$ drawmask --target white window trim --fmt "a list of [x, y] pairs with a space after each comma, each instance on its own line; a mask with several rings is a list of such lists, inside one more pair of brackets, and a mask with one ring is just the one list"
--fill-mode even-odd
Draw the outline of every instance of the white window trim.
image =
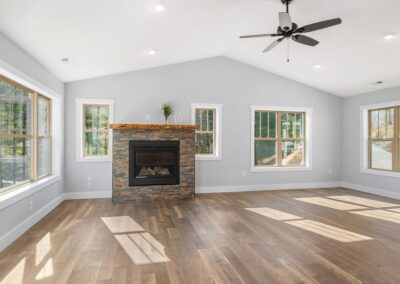
[[[264, 106], [250, 105], [251, 113], [251, 163], [250, 168], [252, 172], [282, 172], [305, 171], [312, 171], [312, 130], [313, 108], [307, 107], [286, 107], [268, 106]], [[306, 162], [305, 166], [293, 167], [262, 167], [254, 165], [255, 143], [254, 133], [255, 115], [255, 111], [271, 111], [304, 112], [306, 117], [305, 138], [306, 153], [305, 158]]]
[[39, 191], [47, 188], [52, 184], [62, 180], [62, 169], [64, 153], [63, 148], [64, 111], [63, 104], [63, 96], [22, 72], [16, 68], [1, 60], [0, 61], [0, 74], [42, 95], [51, 99], [51, 113], [52, 153], [52, 171], [51, 175], [45, 178], [22, 185], [0, 195], [0, 210], [5, 208]]
[[109, 129], [108, 154], [107, 156], [89, 157], [85, 157], [83, 154], [84, 149], [83, 148], [83, 105], [87, 104], [104, 105], [109, 105], [109, 124], [113, 124], [113, 118], [114, 114], [113, 110], [114, 106], [114, 100], [96, 99], [88, 99], [79, 98], [75, 99], [76, 107], [76, 162], [112, 162], [112, 128]]
[[360, 109], [360, 146], [361, 144], [360, 151], [360, 172], [364, 174], [368, 174], [384, 176], [396, 178], [400, 178], [400, 173], [396, 172], [381, 171], [374, 169], [369, 169], [368, 153], [368, 149], [369, 121], [368, 114], [369, 110], [382, 108], [395, 107], [400, 106], [400, 101], [391, 101], [393, 102], [388, 102], [377, 104], [361, 106]]
[[213, 155], [198, 154], [195, 155], [195, 159], [198, 160], [221, 160], [222, 158], [221, 135], [222, 131], [222, 109], [223, 105], [221, 104], [216, 104], [196, 103], [192, 103], [191, 106], [191, 120], [192, 124], [196, 124], [195, 114], [195, 110], [199, 108], [215, 109], [216, 117], [216, 137], [215, 141], [216, 145], [215, 149], [216, 153], [212, 154]]

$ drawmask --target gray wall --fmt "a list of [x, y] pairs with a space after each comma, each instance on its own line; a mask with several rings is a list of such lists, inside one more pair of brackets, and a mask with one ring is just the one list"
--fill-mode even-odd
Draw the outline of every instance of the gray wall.
[[[0, 210], [0, 250], [7, 233], [11, 231], [23, 222], [34, 215], [39, 210], [59, 196], [63, 191], [63, 181], [57, 182], [15, 203], [10, 206]], [[0, 60], [16, 68], [20, 71], [51, 89], [60, 94], [64, 93], [64, 83], [58, 79], [41, 65], [21, 49], [0, 33]], [[29, 208], [32, 201], [33, 206], [32, 210]]]
[[376, 194], [380, 193], [387, 196], [400, 197], [400, 179], [396, 178], [360, 173], [360, 128], [361, 124], [360, 117], [360, 106], [370, 105], [387, 102], [400, 100], [400, 87], [348, 97], [343, 100], [342, 113], [343, 111], [343, 134], [342, 132], [343, 153], [342, 157], [343, 181], [349, 183], [366, 186], [375, 189]]
[[[186, 123], [190, 123], [190, 102], [223, 104], [222, 161], [197, 161], [196, 166], [196, 184], [201, 187], [278, 184], [341, 181], [341, 98], [232, 60], [223, 56], [202, 60], [81, 81], [66, 84], [65, 135], [65, 172], [66, 178], [65, 191], [75, 192], [100, 191], [111, 191], [111, 163], [76, 163], [76, 129], [75, 98], [115, 99], [114, 123], [157, 123], [163, 121], [159, 110], [162, 103], [169, 101], [174, 105], [176, 114], [183, 116]], [[250, 105], [287, 106], [314, 107], [313, 144], [313, 170], [308, 172], [250, 173]], [[93, 175], [93, 188], [87, 189], [88, 175]], [[151, 121], [145, 121], [145, 114], [151, 114]], [[243, 176], [242, 171], [246, 171], [247, 175]], [[332, 175], [328, 172], [332, 168]]]

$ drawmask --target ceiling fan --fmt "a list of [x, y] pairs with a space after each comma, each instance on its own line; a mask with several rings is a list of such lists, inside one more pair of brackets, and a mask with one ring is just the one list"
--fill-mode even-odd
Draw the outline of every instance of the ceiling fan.
[[311, 32], [322, 29], [337, 25], [342, 23], [342, 20], [339, 18], [332, 19], [311, 24], [300, 27], [295, 23], [291, 21], [291, 17], [289, 13], [289, 6], [294, 0], [281, 0], [282, 4], [286, 5], [286, 12], [279, 12], [279, 25], [276, 33], [272, 34], [261, 34], [240, 36], [241, 39], [246, 38], [273, 37], [281, 37], [266, 47], [263, 52], [269, 52], [278, 45], [285, 39], [291, 39], [299, 43], [310, 46], [315, 46], [319, 44], [318, 41], [310, 37], [303, 35], [305, 33]]

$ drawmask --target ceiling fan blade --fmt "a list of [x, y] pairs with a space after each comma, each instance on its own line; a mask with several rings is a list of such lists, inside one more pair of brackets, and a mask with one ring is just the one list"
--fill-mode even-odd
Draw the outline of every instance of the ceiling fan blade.
[[341, 24], [342, 22], [343, 21], [339, 18], [335, 18], [335, 19], [328, 20], [315, 23], [298, 28], [295, 32], [298, 33], [306, 33], [322, 29], [337, 25]]
[[268, 52], [270, 51], [278, 45], [279, 45], [284, 38], [283, 37], [273, 42], [266, 48], [265, 48], [263, 52]]
[[279, 21], [280, 27], [284, 30], [290, 30], [292, 27], [292, 21], [289, 13], [284, 12], [280, 12], [279, 15]]
[[250, 35], [240, 36], [241, 39], [246, 38], [251, 38], [266, 37], [274, 37], [279, 35], [277, 34], [258, 34], [254, 35]]
[[310, 46], [315, 46], [319, 44], [320, 43], [316, 40], [307, 36], [303, 35], [293, 35], [292, 38], [295, 41], [299, 43], [304, 44]]

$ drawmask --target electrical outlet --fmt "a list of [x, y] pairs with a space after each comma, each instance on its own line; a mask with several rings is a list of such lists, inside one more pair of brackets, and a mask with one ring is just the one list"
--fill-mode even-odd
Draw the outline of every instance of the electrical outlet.
[[88, 189], [92, 189], [93, 185], [92, 182], [88, 182], [87, 187]]
[[88, 174], [87, 179], [88, 182], [91, 182], [93, 177], [91, 174]]
[[151, 119], [151, 115], [150, 114], [146, 114], [145, 119], [147, 120], [145, 121], [150, 121]]
[[244, 177], [247, 176], [247, 173], [244, 169], [242, 172], [242, 176]]
[[328, 170], [329, 174], [333, 174], [333, 169], [329, 168], [331, 169]]

